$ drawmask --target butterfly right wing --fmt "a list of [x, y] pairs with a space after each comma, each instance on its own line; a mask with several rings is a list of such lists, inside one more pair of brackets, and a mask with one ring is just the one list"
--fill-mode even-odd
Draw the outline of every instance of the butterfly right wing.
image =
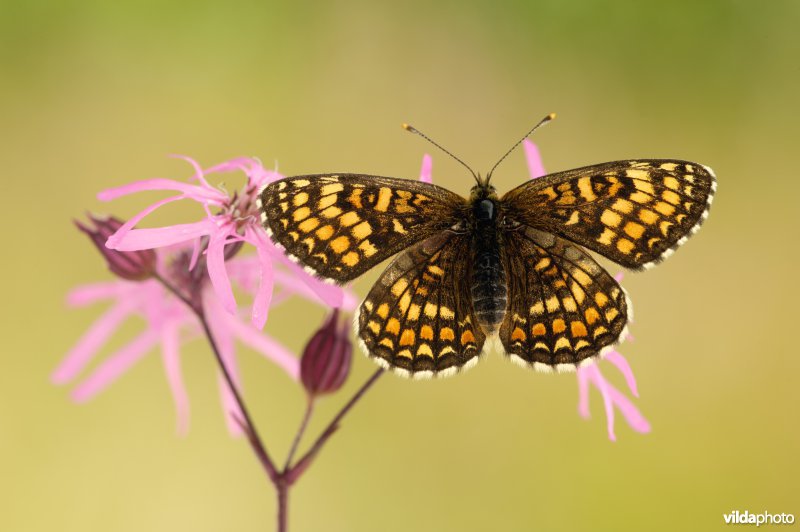
[[579, 247], [555, 235], [529, 227], [523, 227], [505, 234], [504, 258], [508, 275], [508, 307], [499, 331], [500, 341], [513, 361], [522, 363], [543, 371], [570, 371], [585, 361], [602, 354], [603, 350], [621, 340], [632, 311], [625, 293], [613, 277], [595, 262], [593, 258]]
[[403, 249], [457, 223], [466, 200], [442, 187], [414, 180], [352, 174], [326, 174], [289, 177], [269, 184], [259, 193], [259, 201], [264, 227], [273, 240], [285, 248], [291, 258], [303, 264], [309, 272], [342, 284], [351, 280]]
[[399, 255], [379, 278], [360, 307], [355, 322], [362, 349], [382, 366], [405, 376], [420, 377], [447, 376], [472, 365], [480, 354], [486, 337], [477, 322], [473, 309], [470, 291], [470, 235], [445, 231], [410, 248]]

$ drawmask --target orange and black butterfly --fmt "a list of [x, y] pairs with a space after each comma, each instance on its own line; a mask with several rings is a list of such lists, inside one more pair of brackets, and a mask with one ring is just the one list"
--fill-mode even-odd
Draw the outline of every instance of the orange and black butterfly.
[[585, 250], [591, 250], [624, 267], [637, 270], [650, 268], [669, 256], [696, 232], [707, 216], [717, 182], [711, 169], [698, 163], [668, 159], [641, 159], [610, 162], [554, 173], [529, 181], [499, 197], [490, 182], [492, 171], [483, 179], [473, 172], [476, 182], [467, 199], [436, 185], [405, 179], [345, 173], [293, 176], [269, 184], [259, 193], [263, 224], [270, 237], [309, 272], [335, 283], [347, 283], [397, 253], [359, 308], [354, 324], [363, 350], [381, 365], [407, 377], [449, 376], [476, 363], [488, 338], [498, 333], [500, 343], [513, 360], [540, 370], [568, 371], [590, 361], [622, 339], [633, 310], [624, 290]]

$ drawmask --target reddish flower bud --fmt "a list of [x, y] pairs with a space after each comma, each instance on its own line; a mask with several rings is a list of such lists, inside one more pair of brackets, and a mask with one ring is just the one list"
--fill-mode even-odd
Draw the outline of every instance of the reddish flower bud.
[[89, 237], [106, 260], [110, 270], [121, 278], [134, 281], [140, 281], [150, 278], [155, 271], [156, 255], [154, 250], [126, 251], [119, 251], [107, 248], [106, 240], [122, 226], [124, 222], [114, 217], [100, 217], [93, 215], [89, 215], [89, 219], [93, 227], [89, 227], [76, 220], [75, 225]]
[[346, 320], [339, 324], [339, 310], [335, 308], [333, 312], [328, 318], [321, 328], [312, 336], [305, 348], [300, 363], [300, 372], [301, 380], [306, 390], [312, 397], [337, 391], [344, 383], [349, 373], [352, 356], [352, 346], [348, 333], [348, 326]]

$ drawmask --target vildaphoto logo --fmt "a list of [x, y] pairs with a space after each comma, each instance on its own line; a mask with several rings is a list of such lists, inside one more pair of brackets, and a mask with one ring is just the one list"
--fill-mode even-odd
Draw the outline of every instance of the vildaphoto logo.
[[758, 514], [747, 511], [742, 512], [735, 510], [727, 514], [723, 514], [725, 524], [749, 524], [758, 526], [768, 524], [794, 524], [795, 518], [793, 514], [786, 513], [772, 514], [766, 511]]

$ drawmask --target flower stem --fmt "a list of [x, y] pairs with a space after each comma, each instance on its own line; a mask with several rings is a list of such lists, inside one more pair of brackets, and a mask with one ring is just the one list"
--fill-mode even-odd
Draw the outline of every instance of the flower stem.
[[314, 404], [314, 398], [309, 395], [307, 402], [305, 412], [300, 426], [295, 436], [286, 459], [284, 466], [283, 471], [289, 470], [292, 460], [297, 450], [298, 446], [307, 427], [313, 412]]
[[286, 472], [290, 481], [293, 482], [305, 471], [310, 463], [322, 447], [338, 428], [339, 424], [343, 418], [362, 397], [385, 371], [382, 367], [374, 372], [354, 395], [342, 408], [323, 431], [307, 452], [297, 462], [293, 467]]

